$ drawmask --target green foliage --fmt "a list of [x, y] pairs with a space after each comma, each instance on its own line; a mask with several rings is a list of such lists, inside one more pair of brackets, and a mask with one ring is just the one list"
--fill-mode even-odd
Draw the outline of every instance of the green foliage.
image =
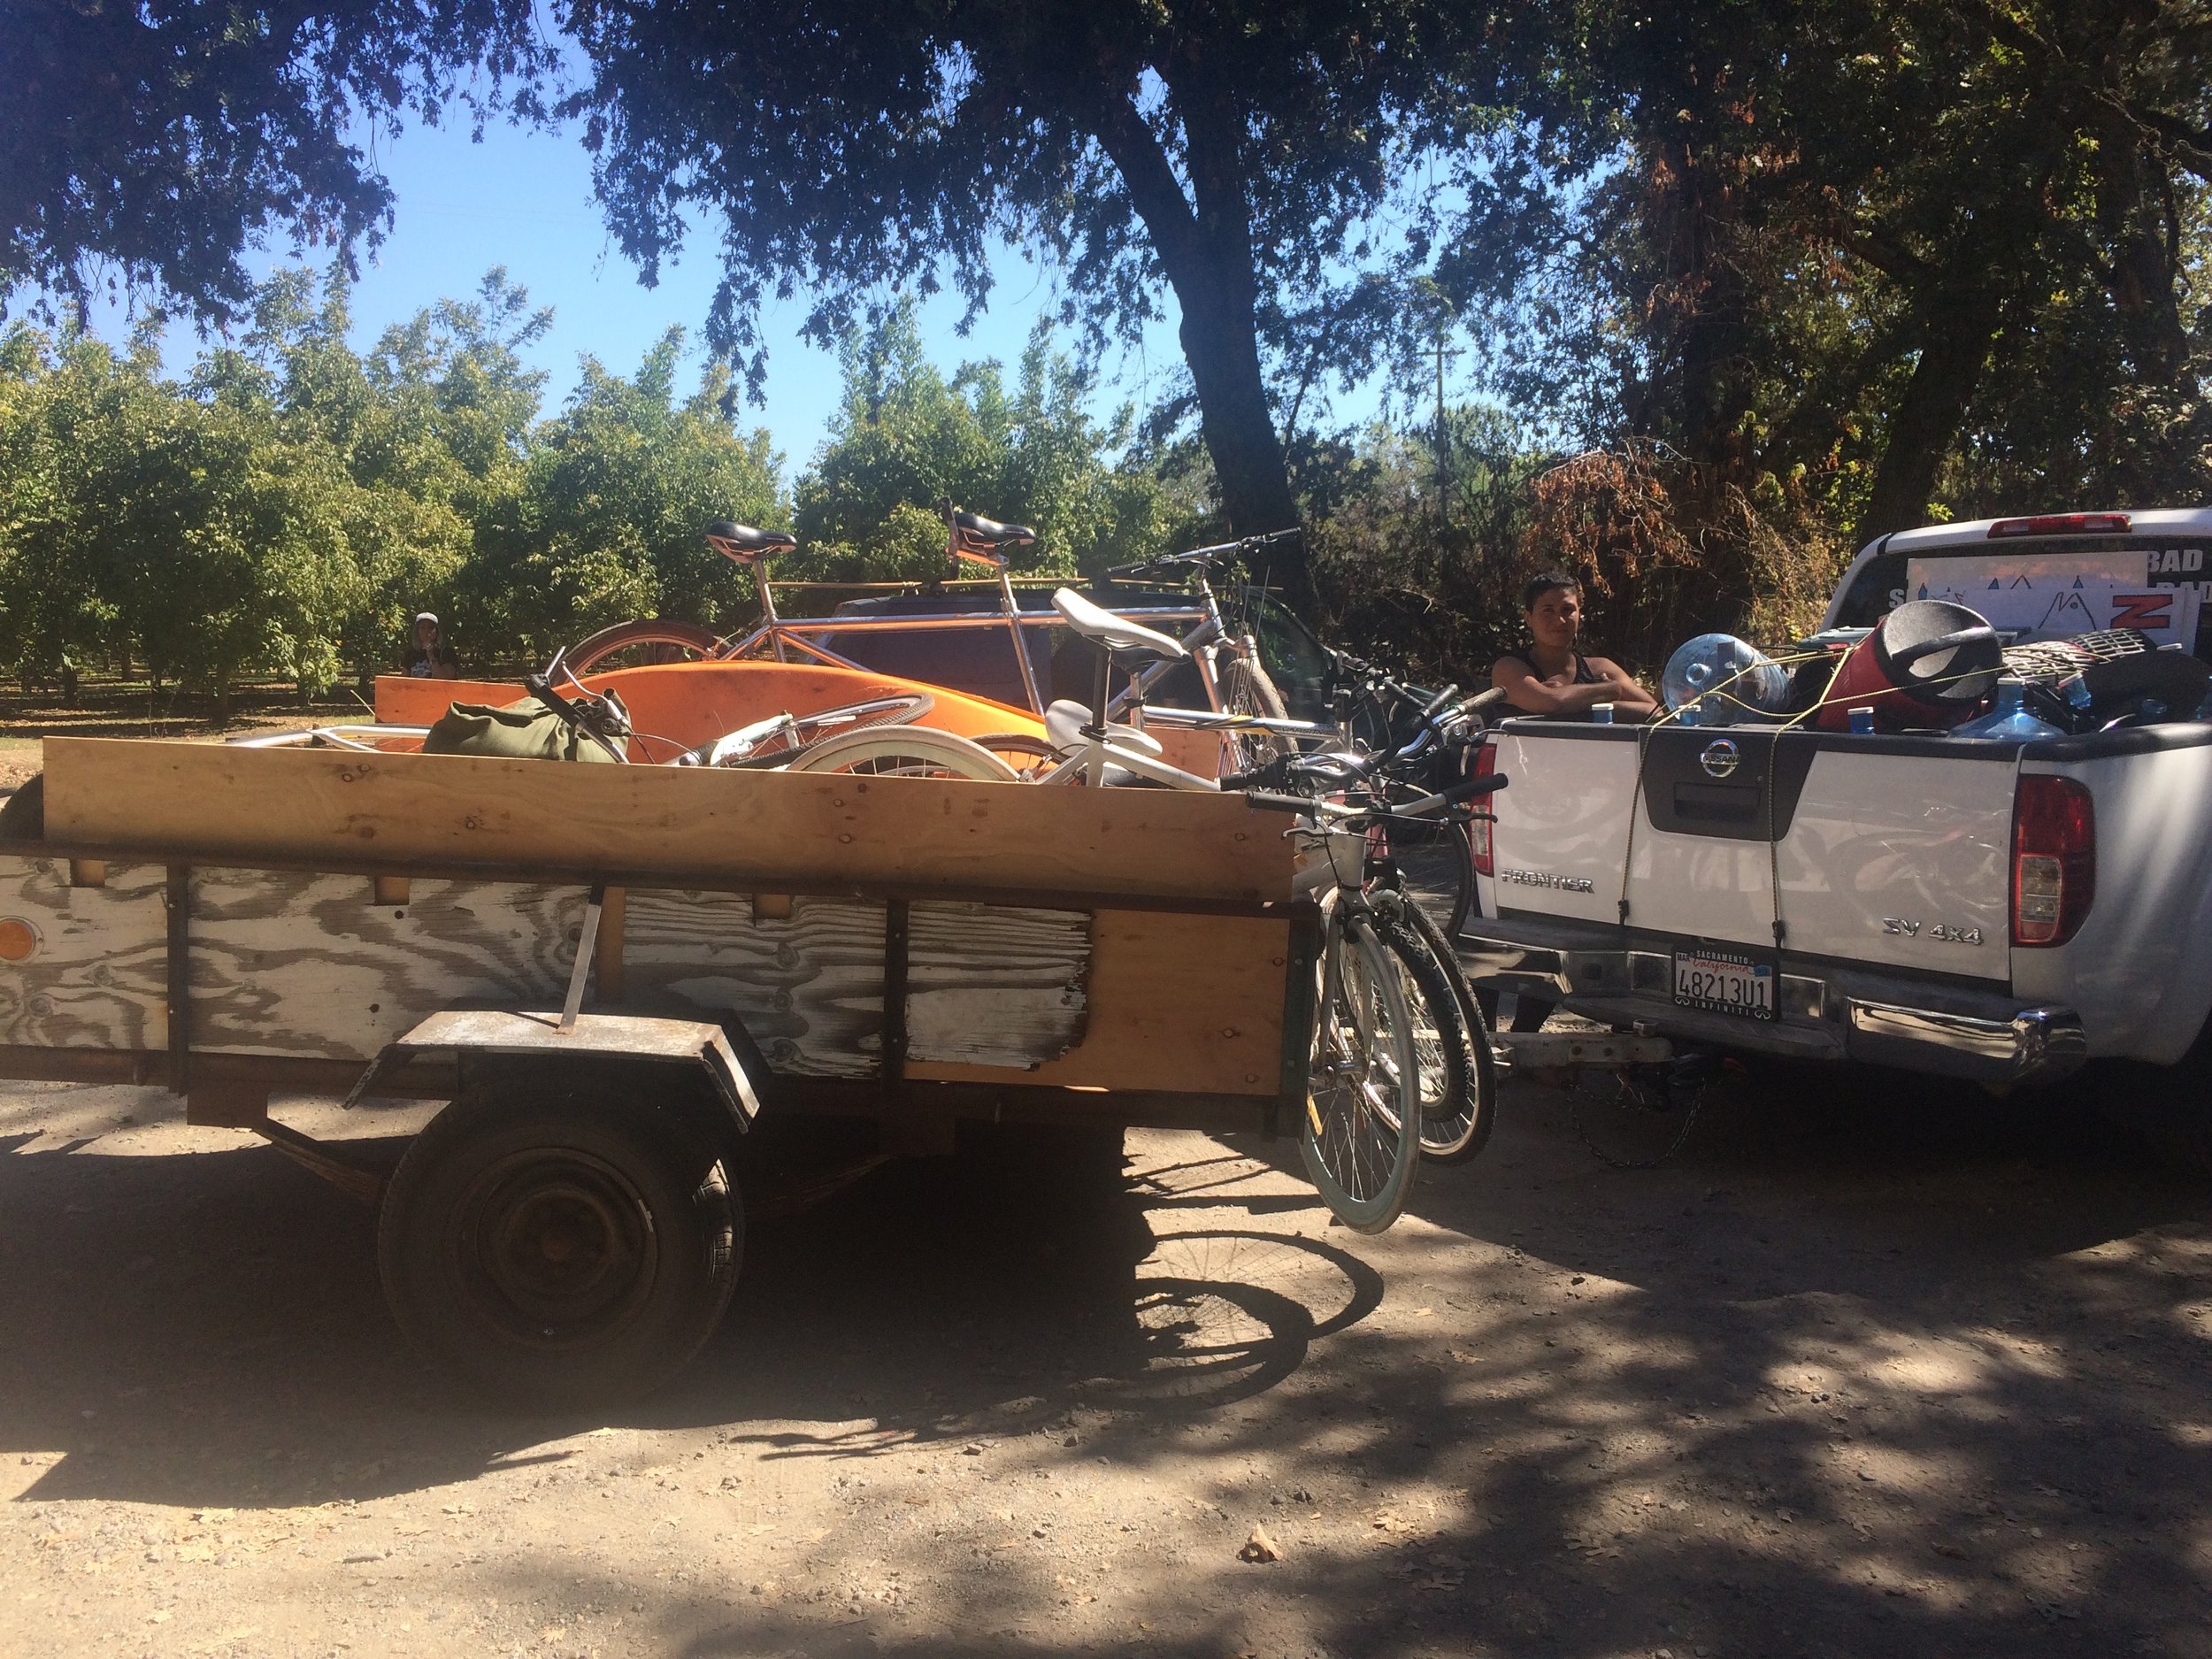
[[772, 527], [787, 521], [778, 490], [780, 462], [764, 429], [740, 435], [727, 417], [727, 372], [711, 368], [687, 400], [674, 400], [682, 331], [672, 329], [649, 353], [635, 376], [625, 379], [587, 359], [582, 382], [560, 416], [535, 430], [513, 506], [481, 526], [478, 557], [470, 563], [461, 611], [464, 634], [518, 645], [531, 657], [549, 657], [554, 646], [627, 618], [657, 617], [714, 623], [737, 613], [751, 598], [749, 580], [705, 546], [702, 532], [708, 520], [725, 516]]
[[0, 0], [0, 82], [8, 88], [7, 119], [0, 122], [0, 301], [22, 281], [82, 301], [104, 273], [226, 323], [252, 312], [258, 298], [242, 257], [273, 230], [289, 231], [296, 246], [329, 245], [349, 268], [355, 247], [388, 225], [392, 191], [373, 165], [373, 140], [405, 110], [434, 122], [455, 102], [480, 121], [507, 86], [522, 83], [521, 110], [534, 109], [527, 85], [557, 58], [526, 0], [448, 0], [434, 9], [380, 0], [339, 9], [306, 4], [255, 8], [173, 0], [120, 4], [65, 0]]
[[503, 660], [627, 615], [722, 616], [741, 599], [741, 579], [701, 543], [704, 520], [733, 511], [775, 518], [778, 464], [764, 433], [740, 437], [723, 413], [727, 376], [715, 370], [687, 403], [672, 396], [680, 337], [672, 334], [629, 380], [591, 365], [575, 397], [556, 420], [536, 420], [541, 378], [518, 355], [550, 320], [495, 271], [472, 303], [444, 302], [386, 333], [365, 357], [349, 349], [346, 286], [289, 272], [262, 285], [239, 343], [206, 351], [185, 384], [161, 380], [150, 333], [123, 355], [80, 333], [50, 337], [19, 326], [0, 338], [0, 657], [28, 678], [64, 678], [93, 657], [224, 700], [242, 676], [278, 674], [310, 693], [396, 663], [412, 612], [426, 606], [449, 614], [463, 649]]
[[1300, 472], [1313, 519], [1311, 557], [1326, 638], [1339, 639], [1413, 677], [1477, 686], [1486, 682], [1491, 660], [1520, 634], [1516, 595], [1528, 571], [1520, 546], [1527, 533], [1531, 484], [1546, 460], [1524, 432], [1493, 405], [1448, 408], [1441, 434], [1373, 425], [1351, 443], [1302, 454]]
[[[288, 272], [261, 286], [237, 342], [204, 351], [186, 382], [162, 380], [150, 330], [122, 353], [80, 333], [50, 337], [21, 326], [0, 336], [0, 662], [27, 679], [65, 680], [93, 659], [223, 700], [243, 677], [280, 675], [309, 693], [397, 664], [415, 611], [437, 610], [468, 667], [491, 669], [534, 660], [609, 623], [645, 616], [732, 625], [754, 611], [751, 578], [704, 545], [704, 524], [723, 516], [773, 527], [793, 522], [768, 433], [737, 429], [727, 370], [715, 365], [680, 396], [680, 331], [670, 331], [627, 377], [588, 359], [580, 385], [557, 416], [538, 418], [542, 380], [521, 357], [550, 320], [496, 270], [471, 302], [441, 301], [357, 354], [349, 347], [347, 287]], [[799, 491], [804, 551], [780, 572], [856, 578], [945, 573], [939, 496], [1041, 530], [1023, 568], [1065, 574], [1158, 550], [1188, 517], [1182, 495], [1128, 452], [1129, 415], [1100, 428], [1085, 411], [1090, 386], [1041, 330], [1010, 393], [996, 363], [969, 364], [948, 379], [923, 352], [910, 310], [847, 342], [843, 412]]]
[[1462, 169], [1471, 211], [1437, 272], [1444, 289], [1494, 326], [1500, 383], [1522, 408], [1548, 410], [1583, 445], [1656, 441], [1690, 464], [1674, 505], [1691, 530], [1727, 518], [1731, 491], [1778, 527], [1809, 511], [1863, 537], [1941, 516], [2200, 501], [2212, 490], [2212, 311], [2203, 300], [2212, 88], [2202, 70], [2212, 20], [2201, 0], [2042, 0], [1962, 7], [1943, 0], [1791, 0], [1786, 4], [1596, 2], [1577, 8], [1584, 50], [1560, 61], [1545, 125], [1513, 124]]
[[1087, 572], [1161, 549], [1179, 520], [1173, 498], [1152, 469], [1129, 456], [1133, 419], [1125, 411], [1102, 430], [1085, 412], [1091, 383], [1041, 326], [1029, 341], [1010, 396], [997, 362], [967, 363], [948, 379], [927, 358], [909, 303], [846, 335], [840, 347], [844, 393], [826, 444], [794, 491], [801, 550], [782, 570], [833, 580], [928, 579], [948, 574], [941, 500], [999, 520], [1027, 523], [1040, 532], [1036, 545], [1012, 553], [1013, 569], [1035, 575]]

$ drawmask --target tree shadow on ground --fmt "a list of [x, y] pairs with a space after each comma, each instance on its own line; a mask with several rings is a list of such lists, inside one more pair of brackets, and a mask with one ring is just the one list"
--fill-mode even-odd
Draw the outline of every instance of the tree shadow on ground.
[[[1424, 1179], [1405, 1227], [1377, 1242], [1323, 1227], [1254, 1174], [1296, 1163], [1290, 1144], [1190, 1141], [1133, 1182], [1101, 1162], [1016, 1149], [889, 1167], [806, 1215], [756, 1227], [730, 1324], [674, 1389], [610, 1421], [655, 1429], [706, 1426], [774, 1458], [870, 1459], [988, 1442], [997, 1461], [1077, 1479], [1090, 1463], [1312, 1506], [1310, 1537], [1271, 1567], [1237, 1563], [1240, 1513], [1212, 1555], [1153, 1575], [1151, 1631], [1125, 1637], [1160, 1653], [1862, 1654], [2212, 1653], [2204, 1489], [2212, 1455], [2204, 1364], [2212, 1332], [2212, 1242], [2205, 1186], [2054, 1108], [1963, 1116], [1954, 1100], [1891, 1085], [1760, 1073], [1717, 1097], [1681, 1155], [1658, 1171], [1617, 1171], [1589, 1156], [1556, 1097], [1519, 1089], [1485, 1159]], [[0, 1448], [49, 1461], [27, 1495], [249, 1508], [369, 1498], [466, 1479], [591, 1423], [511, 1415], [455, 1397], [399, 1348], [377, 1291], [370, 1219], [264, 1149], [155, 1159], [21, 1154], [0, 1163]], [[651, 1586], [658, 1646], [691, 1654], [1045, 1654], [1075, 1642], [1049, 1554], [1023, 1549], [944, 1563], [916, 1540], [856, 1527], [825, 1538], [808, 1571], [826, 1599], [760, 1606], [710, 1561]], [[941, 1578], [967, 1613], [958, 1639], [904, 1632], [896, 1611], [845, 1599], [889, 1568]], [[583, 1574], [575, 1594], [627, 1597], [641, 1586]]]

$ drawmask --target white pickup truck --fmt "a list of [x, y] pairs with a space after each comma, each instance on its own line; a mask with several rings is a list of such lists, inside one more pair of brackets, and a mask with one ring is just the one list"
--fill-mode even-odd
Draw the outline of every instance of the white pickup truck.
[[[2188, 708], [2135, 707], [2108, 726], [2019, 741], [1924, 733], [1810, 730], [1810, 722], [1640, 726], [1512, 718], [1494, 730], [1477, 764], [1510, 778], [1475, 855], [1479, 909], [1461, 945], [1477, 985], [1555, 1002], [1577, 1013], [1694, 1048], [1887, 1065], [2008, 1086], [2048, 1083], [2103, 1056], [2204, 1069], [2212, 1051], [2212, 726]], [[2069, 515], [1947, 525], [1883, 537], [1849, 566], [1811, 649], [1843, 649], [1909, 598], [1944, 597], [1981, 611], [2008, 646], [2127, 626], [2146, 628], [2151, 641], [2205, 657], [2212, 632], [2197, 633], [2212, 567], [2212, 511]]]

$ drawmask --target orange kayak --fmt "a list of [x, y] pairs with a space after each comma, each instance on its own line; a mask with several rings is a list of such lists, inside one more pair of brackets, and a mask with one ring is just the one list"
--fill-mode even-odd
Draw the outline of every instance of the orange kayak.
[[[742, 661], [680, 663], [621, 669], [582, 677], [593, 692], [616, 691], [628, 710], [649, 760], [663, 761], [764, 718], [784, 712], [801, 714], [885, 696], [926, 693], [933, 702], [917, 723], [972, 738], [1008, 733], [1041, 738], [1042, 723], [1026, 710], [947, 688], [888, 675], [826, 665]], [[375, 713], [380, 724], [430, 726], [456, 701], [503, 706], [527, 695], [520, 683], [434, 680], [392, 675], [376, 680]]]

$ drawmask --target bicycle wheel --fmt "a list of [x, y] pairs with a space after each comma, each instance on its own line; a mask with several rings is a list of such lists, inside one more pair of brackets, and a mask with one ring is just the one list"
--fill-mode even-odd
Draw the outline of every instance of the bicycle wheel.
[[1310, 1177], [1332, 1212], [1347, 1226], [1367, 1234], [1386, 1230], [1402, 1211], [1419, 1159], [1417, 1060], [1414, 1050], [1412, 1022], [1395, 964], [1364, 918], [1333, 913], [1320, 965], [1321, 994], [1310, 1066], [1308, 1096], [1301, 1136], [1301, 1155]]
[[[1283, 699], [1248, 641], [1241, 650], [1225, 653], [1220, 660], [1218, 687], [1225, 712], [1249, 717], [1277, 719], [1288, 718]], [[1245, 772], [1295, 749], [1290, 740], [1262, 730], [1225, 733], [1223, 738], [1225, 772]]]
[[1057, 763], [1057, 753], [1044, 739], [1020, 733], [993, 733], [976, 736], [974, 742], [1007, 764], [1022, 781], [1032, 781]]
[[578, 675], [611, 669], [712, 658], [724, 642], [713, 630], [696, 624], [672, 620], [641, 619], [612, 626], [594, 634], [566, 652], [564, 660], [570, 670]]
[[829, 739], [863, 729], [904, 726], [926, 716], [934, 707], [934, 696], [928, 692], [913, 692], [861, 701], [801, 715], [772, 717], [717, 740], [699, 752], [705, 764], [717, 766], [764, 769], [784, 767], [797, 755]]
[[[1399, 867], [1409, 897], [1417, 901], [1429, 916], [1437, 918], [1446, 939], [1457, 938], [1471, 912], [1473, 895], [1472, 851], [1467, 825], [1460, 822], [1440, 822], [1433, 829], [1414, 830], [1390, 825], [1384, 832], [1390, 856]], [[1416, 787], [1393, 790], [1401, 799], [1427, 793]]]
[[1421, 1153], [1431, 1162], [1453, 1165], [1473, 1158], [1486, 1144], [1494, 1121], [1495, 1079], [1488, 1028], [1474, 995], [1432, 916], [1409, 902], [1397, 924], [1386, 931], [1386, 942], [1399, 958], [1415, 1028], [1422, 1093]]
[[832, 738], [804, 751], [786, 768], [794, 772], [841, 772], [876, 776], [949, 778], [994, 781], [1019, 781], [1014, 769], [989, 750], [958, 734], [924, 727], [902, 726], [860, 730]]

